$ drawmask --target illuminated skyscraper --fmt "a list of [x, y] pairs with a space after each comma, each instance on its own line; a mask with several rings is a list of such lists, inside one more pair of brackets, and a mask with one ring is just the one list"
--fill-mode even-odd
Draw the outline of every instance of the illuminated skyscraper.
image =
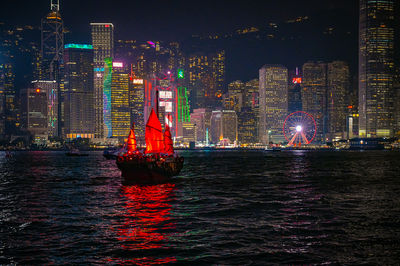
[[211, 127], [210, 134], [211, 132], [210, 137], [211, 141], [213, 144], [217, 144], [223, 137], [222, 132], [222, 110], [215, 110], [217, 111], [212, 111], [212, 112], [210, 120], [210, 125]]
[[282, 131], [283, 124], [288, 112], [288, 71], [286, 67], [278, 65], [264, 65], [259, 71], [259, 111], [260, 115], [259, 132], [259, 138], [261, 143], [266, 144], [272, 142], [277, 143], [285, 141]]
[[58, 125], [57, 121], [58, 117], [58, 99], [57, 92], [58, 86], [56, 81], [46, 81], [41, 80], [37, 81], [33, 81], [30, 88], [21, 90], [20, 94], [21, 96], [21, 127], [29, 131], [34, 137], [35, 142], [43, 144], [47, 141], [48, 137], [52, 137], [57, 136], [58, 130]]
[[65, 92], [63, 97], [64, 123], [63, 135], [70, 139], [79, 137], [84, 138], [94, 138], [94, 111], [93, 66], [93, 49], [92, 45], [78, 44], [66, 44], [64, 53], [65, 75], [65, 84], [64, 88]]
[[313, 116], [316, 122], [317, 130], [315, 140], [320, 142], [325, 141], [327, 130], [328, 117], [326, 111], [327, 113], [327, 67], [326, 63], [318, 62], [308, 62], [303, 65], [302, 96], [301, 94], [302, 102], [302, 109]]
[[238, 120], [236, 112], [233, 110], [223, 110], [222, 113], [222, 136], [224, 139], [228, 139], [231, 144], [237, 142], [238, 138]]
[[238, 115], [238, 139], [241, 144], [245, 144], [246, 145], [258, 143], [258, 119], [257, 112], [256, 110], [251, 108], [252, 107], [243, 107]]
[[194, 109], [193, 112], [190, 117], [191, 117], [191, 122], [195, 125], [196, 129], [196, 134], [197, 138], [196, 141], [199, 142], [206, 143], [207, 131], [210, 131], [211, 127], [210, 126], [211, 110], [203, 108], [199, 109]]
[[9, 63], [0, 63], [0, 103], [2, 103], [0, 115], [0, 126], [3, 130], [3, 134], [10, 134], [16, 126], [18, 121], [17, 120], [16, 94], [15, 85], [15, 76], [13, 64]]
[[327, 131], [328, 133], [328, 140], [341, 139], [345, 138], [346, 126], [346, 117], [348, 112], [347, 103], [347, 97], [349, 89], [349, 81], [350, 77], [349, 70], [347, 63], [340, 61], [335, 61], [328, 64], [328, 75], [327, 98], [327, 103], [328, 125]]
[[112, 64], [111, 92], [111, 121], [112, 131], [111, 136], [122, 140], [128, 136], [131, 125], [130, 126], [131, 120], [129, 100], [129, 72], [127, 66], [125, 66], [123, 62], [114, 61]]
[[[252, 108], [254, 110], [258, 109], [259, 103], [259, 81], [258, 79], [254, 79], [249, 81], [244, 84], [245, 88], [244, 89], [243, 106]], [[258, 111], [256, 112], [258, 116]]]
[[296, 71], [289, 72], [289, 78], [288, 83], [289, 81], [288, 94], [288, 114], [298, 111], [302, 111], [302, 102], [301, 93], [302, 93], [301, 89], [302, 77], [299, 72], [299, 68], [296, 68]]
[[222, 97], [225, 75], [225, 52], [221, 51], [213, 54], [195, 54], [190, 56], [188, 61], [189, 89], [191, 104], [195, 108], [204, 108], [209, 107], [211, 108], [220, 107], [222, 103]]
[[375, 1], [377, 0], [360, 0], [359, 35], [359, 137], [388, 137], [393, 135], [394, 121], [394, 95], [393, 82], [394, 60], [394, 42], [395, 10], [395, 0]]
[[143, 146], [145, 143], [145, 128], [144, 105], [145, 90], [144, 85], [144, 79], [138, 78], [132, 75], [129, 82], [129, 102], [130, 110], [131, 124], [135, 122], [135, 131], [137, 143], [139, 146]]
[[60, 9], [59, 0], [51, 0], [50, 13], [46, 17], [42, 19], [41, 24], [41, 53], [43, 73], [45, 79], [48, 80], [50, 79], [59, 81], [61, 77], [60, 69], [62, 66], [64, 46], [64, 32], [63, 21], [60, 14]]
[[111, 81], [112, 80], [105, 80], [105, 76], [111, 79], [111, 72], [106, 73], [105, 74], [106, 67], [110, 72], [111, 68], [107, 66], [105, 61], [107, 57], [111, 63], [114, 56], [114, 25], [111, 23], [90, 23], [91, 27], [91, 34], [94, 53], [94, 94], [95, 100], [94, 104], [95, 116], [95, 137], [98, 138], [110, 137], [111, 129], [110, 115], [111, 102], [105, 102], [110, 96], [109, 88], [104, 88], [105, 84], [109, 87]]
[[244, 83], [238, 80], [228, 84], [228, 91], [224, 96], [224, 108], [228, 110], [234, 110], [239, 113], [241, 109], [244, 105], [244, 99], [245, 87]]

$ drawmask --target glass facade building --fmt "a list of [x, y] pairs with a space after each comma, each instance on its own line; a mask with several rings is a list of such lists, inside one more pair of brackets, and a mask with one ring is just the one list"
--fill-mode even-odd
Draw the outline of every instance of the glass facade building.
[[393, 87], [394, 58], [395, 4], [396, 0], [375, 1], [377, 0], [360, 0], [359, 33], [359, 137], [389, 137], [393, 135], [394, 121], [394, 97], [395, 95]]

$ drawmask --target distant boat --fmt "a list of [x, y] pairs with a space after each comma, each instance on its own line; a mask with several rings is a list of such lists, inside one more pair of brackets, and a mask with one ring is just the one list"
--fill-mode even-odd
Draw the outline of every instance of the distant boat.
[[269, 152], [269, 151], [278, 152], [282, 150], [280, 147], [270, 147], [266, 146], [264, 150], [264, 151]]
[[87, 156], [90, 154], [84, 153], [83, 153], [77, 149], [72, 149], [67, 152], [66, 153], [67, 156]]
[[173, 147], [173, 143], [171, 133], [168, 125], [166, 123], [164, 132], [163, 134], [161, 124], [153, 108], [147, 122], [145, 131], [146, 151], [138, 151], [136, 143], [136, 139], [134, 131], [134, 124], [133, 124], [127, 141], [125, 145], [126, 151], [117, 156], [116, 164], [121, 171], [121, 175], [129, 182], [145, 183], [160, 182], [168, 180], [171, 177], [179, 174], [183, 166], [184, 158], [175, 153]]

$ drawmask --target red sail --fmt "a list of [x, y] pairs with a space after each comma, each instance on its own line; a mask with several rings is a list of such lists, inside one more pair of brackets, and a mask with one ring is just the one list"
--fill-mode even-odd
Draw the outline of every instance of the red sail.
[[136, 151], [137, 149], [136, 139], [134, 131], [134, 123], [133, 123], [131, 128], [129, 136], [127, 142], [127, 151], [130, 152]]
[[146, 125], [145, 137], [146, 145], [146, 153], [160, 153], [164, 151], [164, 142], [161, 124], [156, 114], [153, 109], [152, 110]]
[[164, 134], [164, 153], [168, 153], [166, 154], [170, 155], [174, 154], [173, 144], [172, 137], [170, 130], [168, 125], [166, 123]]

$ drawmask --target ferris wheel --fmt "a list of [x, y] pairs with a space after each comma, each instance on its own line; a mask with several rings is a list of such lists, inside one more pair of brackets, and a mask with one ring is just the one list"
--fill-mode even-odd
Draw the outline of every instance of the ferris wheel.
[[299, 146], [303, 144], [310, 144], [314, 140], [317, 130], [316, 123], [312, 115], [302, 111], [297, 111], [287, 116], [284, 122], [283, 126], [283, 130], [284, 136], [288, 142], [288, 145]]

